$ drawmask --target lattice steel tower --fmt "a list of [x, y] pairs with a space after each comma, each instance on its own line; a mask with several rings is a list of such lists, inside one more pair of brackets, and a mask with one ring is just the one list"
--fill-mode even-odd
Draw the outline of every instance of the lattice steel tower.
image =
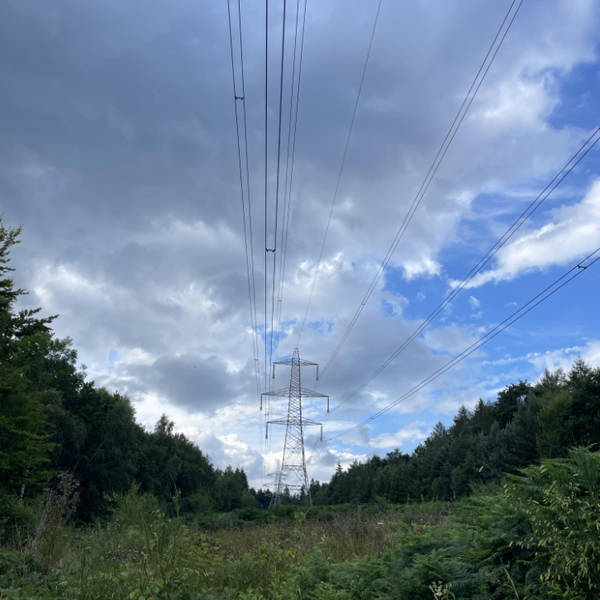
[[286, 425], [286, 429], [281, 466], [277, 474], [275, 490], [270, 504], [279, 504], [283, 493], [286, 487], [292, 493], [304, 493], [306, 499], [311, 504], [310, 488], [306, 465], [304, 443], [304, 427], [309, 426], [321, 426], [321, 440], [324, 428], [321, 423], [303, 417], [302, 410], [302, 398], [307, 397], [320, 397], [327, 399], [327, 412], [329, 412], [329, 396], [303, 387], [301, 381], [301, 367], [310, 366], [316, 366], [316, 381], [319, 374], [317, 363], [300, 359], [299, 352], [296, 347], [291, 358], [273, 363], [272, 377], [275, 378], [275, 365], [290, 365], [290, 386], [261, 394], [261, 411], [263, 396], [282, 397], [288, 397], [288, 406], [287, 417], [268, 420], [266, 424], [265, 438], [268, 438], [269, 425]]

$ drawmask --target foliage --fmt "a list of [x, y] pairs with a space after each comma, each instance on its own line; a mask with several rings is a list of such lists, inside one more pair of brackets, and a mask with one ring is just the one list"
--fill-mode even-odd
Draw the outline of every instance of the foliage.
[[[203, 532], [180, 517], [169, 517], [161, 508], [156, 498], [133, 487], [127, 494], [114, 498], [115, 509], [106, 524], [71, 530], [69, 547], [60, 560], [51, 565], [33, 562], [34, 567], [25, 568], [25, 553], [12, 552], [6, 560], [13, 570], [10, 585], [16, 597], [63, 598], [281, 598], [293, 597], [301, 585], [307, 588], [318, 584], [329, 568], [328, 564], [364, 556], [381, 556], [398, 528], [418, 517], [420, 523], [436, 518], [441, 507], [437, 504], [391, 509], [383, 515], [368, 507], [353, 509], [349, 507], [325, 511], [332, 517], [325, 521], [309, 517], [310, 511], [298, 509], [294, 518], [256, 526]], [[0, 597], [7, 594], [0, 582]], [[14, 570], [17, 564], [22, 564], [19, 571]], [[376, 525], [383, 519], [386, 526]]]
[[321, 504], [337, 504], [343, 502], [370, 502], [382, 499], [391, 502], [406, 502], [417, 499], [453, 500], [469, 494], [473, 486], [500, 480], [505, 473], [514, 473], [540, 459], [566, 456], [570, 445], [600, 445], [600, 368], [591, 368], [577, 360], [568, 376], [559, 370], [555, 373], [546, 372], [540, 382], [534, 386], [522, 381], [508, 386], [498, 394], [496, 403], [484, 403], [481, 399], [472, 411], [460, 408], [450, 428], [438, 423], [428, 438], [409, 455], [394, 450], [383, 458], [375, 456], [364, 463], [356, 462], [344, 471], [340, 465], [328, 484], [314, 484], [311, 489], [314, 502]]
[[318, 518], [310, 518], [311, 510], [293, 507], [294, 518], [206, 532], [176, 516], [167, 515], [156, 498], [135, 488], [114, 500], [116, 509], [105, 524], [70, 530], [59, 560], [48, 562], [39, 545], [31, 544], [19, 551], [0, 553], [0, 598], [139, 598], [287, 599], [504, 600], [586, 600], [599, 597], [598, 495], [600, 488], [600, 454], [577, 448], [566, 458], [544, 460], [541, 465], [529, 467], [499, 485], [480, 486], [472, 495], [452, 505], [438, 502], [379, 507], [375, 505], [331, 507]]
[[[95, 386], [94, 382], [86, 380], [84, 371], [77, 368], [77, 355], [69, 339], [57, 339], [49, 327], [55, 317], [39, 317], [40, 309], [17, 310], [14, 305], [27, 292], [15, 288], [9, 264], [10, 249], [18, 242], [20, 229], [5, 228], [0, 219], [0, 501], [0, 520], [5, 540], [9, 538], [19, 547], [19, 537], [25, 529], [15, 499], [23, 506], [26, 500], [41, 499], [45, 488], [57, 474], [69, 474], [78, 489], [76, 509], [72, 517], [81, 523], [107, 517], [112, 509], [110, 497], [127, 492], [135, 484], [156, 497], [164, 510], [190, 512], [226, 511], [256, 505], [257, 501], [249, 489], [245, 473], [241, 469], [217, 471], [199, 448], [184, 436], [173, 432], [173, 424], [164, 414], [152, 432], [147, 432], [135, 422], [134, 408], [126, 397]], [[26, 528], [31, 529], [31, 520]]]
[[53, 318], [40, 319], [36, 317], [38, 310], [27, 310], [15, 311], [14, 305], [18, 298], [25, 294], [24, 290], [14, 288], [10, 273], [13, 269], [8, 266], [10, 248], [18, 243], [19, 229], [7, 229], [0, 220], [0, 437], [0, 492], [22, 496], [40, 489], [50, 476], [46, 468], [52, 445], [46, 433], [46, 421], [44, 411], [44, 402], [47, 397], [46, 390], [40, 385], [33, 365], [38, 365], [50, 341], [49, 325]]
[[78, 483], [70, 473], [59, 473], [53, 487], [45, 490], [45, 498], [44, 505], [37, 523], [35, 533], [31, 539], [30, 548], [46, 563], [52, 564], [58, 561], [62, 555], [67, 544], [69, 533], [67, 529], [67, 523], [76, 510], [79, 496], [78, 491]]
[[[511, 478], [506, 485], [506, 493], [519, 507], [530, 525], [530, 530], [525, 536], [514, 540], [515, 545], [534, 552], [533, 570], [540, 573], [540, 581], [547, 590], [548, 598], [563, 598], [565, 587], [569, 590], [569, 598], [591, 599], [600, 597], [600, 512], [600, 454], [589, 452], [582, 448], [570, 450], [568, 459], [544, 460], [540, 466], [533, 466], [523, 471], [523, 475]], [[539, 586], [537, 581], [531, 585]]]

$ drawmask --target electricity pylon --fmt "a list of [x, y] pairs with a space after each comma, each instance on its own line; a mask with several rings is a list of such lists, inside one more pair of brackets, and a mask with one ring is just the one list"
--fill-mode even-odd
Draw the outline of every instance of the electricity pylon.
[[318, 397], [327, 398], [327, 412], [329, 412], [329, 396], [303, 387], [301, 383], [301, 367], [310, 366], [316, 366], [316, 379], [318, 380], [318, 364], [313, 362], [300, 359], [299, 352], [296, 347], [291, 358], [273, 363], [272, 377], [275, 378], [275, 365], [290, 365], [290, 380], [289, 387], [267, 392], [261, 393], [261, 411], [263, 396], [282, 397], [288, 397], [288, 406], [287, 417], [268, 420], [266, 424], [265, 438], [268, 438], [269, 425], [286, 425], [286, 430], [281, 465], [276, 477], [276, 487], [270, 504], [279, 504], [285, 487], [292, 493], [296, 492], [301, 494], [304, 489], [305, 498], [311, 503], [310, 488], [306, 465], [304, 443], [304, 427], [309, 426], [321, 426], [321, 441], [324, 429], [322, 423], [302, 417], [302, 399], [306, 397]]

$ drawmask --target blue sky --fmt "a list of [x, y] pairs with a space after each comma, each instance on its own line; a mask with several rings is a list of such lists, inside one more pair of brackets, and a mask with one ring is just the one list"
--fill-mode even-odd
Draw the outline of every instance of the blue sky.
[[[291, 210], [280, 328], [274, 332], [275, 357], [290, 355], [296, 345], [317, 271], [318, 276], [300, 346], [301, 356], [328, 366], [317, 386], [339, 407], [327, 416], [320, 401], [306, 403], [307, 416], [325, 423], [326, 444], [318, 443], [313, 431], [307, 436], [309, 475], [327, 480], [337, 465], [400, 448], [410, 452], [440, 420], [449, 424], [459, 406], [492, 399], [504, 385], [523, 379], [534, 382], [548, 368], [568, 368], [577, 357], [600, 365], [600, 320], [596, 317], [600, 267], [592, 268], [461, 364], [366, 427], [358, 424], [408, 391], [600, 244], [600, 150], [594, 149], [478, 276], [408, 349], [366, 387], [360, 387], [464, 275], [600, 123], [599, 5], [591, 0], [556, 0], [542, 4], [525, 0], [450, 149], [348, 339], [332, 362], [334, 351], [381, 262], [510, 3], [454, 2], [400, 3], [384, 0], [320, 265], [318, 259], [378, 1], [348, 4], [335, 0], [308, 4], [294, 177], [290, 195], [283, 195], [281, 215]], [[0, 97], [0, 186], [4, 222], [23, 225], [23, 242], [14, 252], [17, 283], [31, 291], [25, 302], [57, 314], [56, 334], [71, 337], [91, 380], [130, 396], [140, 422], [150, 428], [164, 412], [219, 465], [244, 466], [253, 485], [260, 486], [281, 457], [281, 431], [264, 444], [264, 414], [259, 413], [249, 312], [225, 2], [176, 0], [168, 4], [68, 1], [57, 5], [9, 0], [0, 29], [0, 59], [8, 91]], [[243, 23], [251, 201], [261, 362], [263, 286], [264, 3], [243, 2]], [[273, 235], [281, 4], [270, 3], [268, 234]], [[289, 3], [285, 95], [289, 89], [295, 3]], [[285, 404], [272, 404], [272, 417], [285, 413]], [[284, 142], [289, 109], [283, 106]]]

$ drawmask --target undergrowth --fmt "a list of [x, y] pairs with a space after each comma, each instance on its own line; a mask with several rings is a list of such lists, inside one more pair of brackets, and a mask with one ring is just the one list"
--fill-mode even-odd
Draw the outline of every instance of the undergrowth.
[[132, 600], [255, 599], [368, 600], [372, 599], [441, 600], [589, 600], [600, 597], [599, 560], [600, 455], [581, 449], [573, 451], [568, 459], [545, 461], [498, 485], [482, 487], [450, 508], [445, 502], [382, 507], [346, 507], [317, 516], [318, 511], [294, 510], [286, 519], [265, 517], [265, 522], [210, 530], [165, 514], [153, 496], [141, 495], [134, 489], [120, 498], [109, 521], [85, 529], [65, 525], [73, 490], [48, 495], [43, 510], [44, 527], [9, 528], [6, 519], [2, 527], [3, 548], [0, 554], [0, 599], [128, 599]]

